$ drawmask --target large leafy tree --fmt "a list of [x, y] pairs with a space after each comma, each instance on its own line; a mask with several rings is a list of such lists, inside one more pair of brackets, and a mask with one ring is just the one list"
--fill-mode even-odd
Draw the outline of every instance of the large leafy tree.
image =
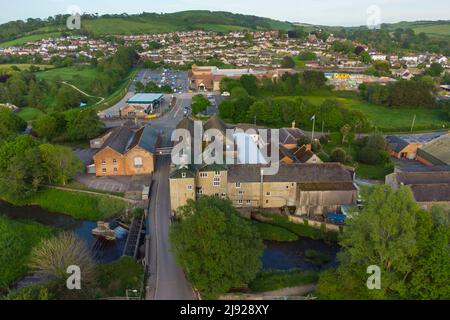
[[64, 185], [76, 174], [82, 171], [82, 162], [69, 148], [65, 147], [48, 144], [43, 144], [38, 147], [39, 149], [42, 161], [42, 165], [46, 173], [47, 179], [49, 184], [60, 184]]
[[186, 270], [189, 279], [196, 288], [200, 290], [204, 297], [208, 299], [214, 299], [232, 288], [245, 286], [253, 279], [261, 268], [261, 257], [263, 250], [263, 244], [259, 234], [251, 223], [240, 216], [229, 201], [214, 197], [203, 197], [196, 202], [191, 201], [185, 206], [179, 209], [179, 213], [182, 218], [180, 222], [173, 225], [169, 234], [173, 249], [181, 266]]
[[0, 107], [0, 141], [5, 140], [10, 137], [25, 129], [27, 124], [19, 117], [8, 109]]
[[67, 126], [67, 135], [69, 140], [74, 141], [84, 140], [93, 138], [97, 136], [101, 133], [102, 124], [96, 112], [92, 109], [93, 110], [71, 110], [66, 114]]
[[[363, 211], [351, 221], [345, 230], [340, 240], [342, 251], [339, 256], [340, 266], [335, 270], [327, 271], [321, 275], [318, 292], [320, 297], [326, 299], [381, 299], [416, 298], [450, 298], [445, 279], [449, 275], [448, 252], [449, 237], [448, 228], [432, 221], [431, 214], [420, 209], [413, 197], [412, 193], [408, 187], [403, 187], [396, 191], [387, 186], [376, 186], [368, 194], [368, 201]], [[381, 268], [381, 290], [369, 290], [365, 284], [369, 276], [366, 272], [368, 267], [374, 265]]]

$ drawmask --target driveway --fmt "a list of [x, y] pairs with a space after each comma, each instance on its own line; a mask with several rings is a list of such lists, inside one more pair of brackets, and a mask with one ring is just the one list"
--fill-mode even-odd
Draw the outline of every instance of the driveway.
[[75, 177], [75, 180], [83, 184], [90, 189], [96, 190], [100, 190], [110, 192], [117, 192], [124, 193], [128, 191], [130, 187], [132, 181], [132, 177], [98, 177], [91, 175], [84, 174], [80, 174]]

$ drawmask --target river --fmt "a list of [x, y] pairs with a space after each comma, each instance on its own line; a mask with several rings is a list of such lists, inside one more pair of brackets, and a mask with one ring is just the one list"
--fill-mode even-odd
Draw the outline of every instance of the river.
[[[67, 215], [59, 213], [52, 213], [38, 206], [25, 206], [21, 207], [15, 206], [3, 201], [0, 201], [0, 214], [14, 220], [31, 220], [41, 224], [72, 232], [80, 238], [85, 241], [88, 247], [91, 249], [98, 239], [92, 235], [91, 231], [96, 227], [97, 223], [93, 221], [83, 220], [79, 220]], [[108, 263], [119, 259], [122, 255], [126, 240], [126, 233], [125, 236], [115, 241], [102, 241], [101, 245], [93, 253], [96, 259], [100, 263]], [[111, 225], [114, 226], [114, 220]]]
[[[311, 271], [318, 271], [337, 266], [338, 262], [337, 261], [336, 256], [339, 251], [339, 245], [332, 243], [328, 243], [324, 241], [301, 237], [298, 241], [288, 242], [264, 241], [266, 248], [263, 254], [263, 270], [282, 270], [299, 269]], [[311, 262], [306, 258], [305, 253], [308, 250], [314, 250], [326, 254], [331, 258], [330, 262], [323, 265], [318, 265]]]

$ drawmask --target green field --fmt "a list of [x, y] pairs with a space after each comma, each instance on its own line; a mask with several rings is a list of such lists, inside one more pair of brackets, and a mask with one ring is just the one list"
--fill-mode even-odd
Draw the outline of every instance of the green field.
[[446, 36], [450, 36], [450, 23], [446, 23], [448, 24], [433, 24], [415, 27], [412, 29], [416, 32], [414, 33], [419, 33], [423, 32], [430, 35]]
[[50, 238], [54, 234], [55, 230], [51, 228], [29, 221], [16, 221], [2, 217], [0, 211], [0, 291], [18, 280], [23, 276], [27, 274], [28, 270], [27, 264], [32, 248], [38, 244], [43, 239]]
[[12, 67], [16, 67], [22, 71], [25, 70], [29, 69], [32, 66], [38, 67], [43, 70], [49, 69], [53, 69], [55, 67], [51, 65], [46, 65], [34, 64], [36, 65], [28, 64], [0, 64], [0, 70], [8, 72], [11, 71], [16, 71], [12, 69]]
[[36, 73], [36, 75], [39, 79], [44, 80], [56, 82], [57, 81], [65, 81], [75, 86], [89, 94], [90, 94], [90, 86], [98, 74], [97, 69], [89, 66], [75, 66], [73, 67], [57, 68], [49, 70]]
[[409, 109], [401, 108], [393, 108], [369, 103], [356, 98], [349, 98], [335, 97], [331, 95], [325, 95], [323, 96], [305, 96], [301, 97], [315, 104], [319, 105], [327, 99], [337, 99], [345, 106], [351, 109], [358, 110], [364, 113], [372, 123], [376, 129], [385, 132], [406, 132], [411, 130], [411, 127], [415, 114], [416, 118], [414, 127], [414, 131], [432, 130], [436, 130], [450, 127], [450, 121], [444, 119], [441, 110], [435, 109], [413, 108]]
[[33, 121], [40, 117], [40, 116], [44, 114], [44, 112], [38, 109], [29, 107], [25, 107], [27, 108], [21, 108], [19, 112], [16, 114], [20, 117], [25, 121]]
[[61, 32], [52, 32], [48, 33], [38, 33], [21, 37], [10, 41], [0, 43], [0, 47], [3, 48], [15, 46], [19, 46], [27, 43], [50, 38], [57, 37], [61, 36]]
[[83, 193], [63, 191], [54, 189], [46, 189], [28, 198], [16, 200], [9, 198], [3, 199], [15, 205], [21, 206], [28, 205], [37, 205], [42, 207], [51, 212], [63, 213], [79, 219], [85, 219], [95, 221], [104, 220], [116, 216], [124, 211], [127, 206], [125, 201], [110, 198], [107, 196], [85, 194]]

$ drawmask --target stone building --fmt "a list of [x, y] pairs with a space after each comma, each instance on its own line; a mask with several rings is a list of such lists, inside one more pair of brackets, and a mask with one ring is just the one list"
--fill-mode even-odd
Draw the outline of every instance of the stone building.
[[139, 129], [134, 129], [124, 125], [120, 127], [115, 128], [104, 136], [91, 141], [91, 147], [96, 150], [93, 157], [96, 176], [125, 176], [151, 174], [154, 172], [155, 162], [155, 154], [160, 142], [159, 133], [149, 126], [140, 127]]
[[234, 206], [241, 208], [257, 208], [272, 209], [286, 207], [296, 208], [296, 215], [320, 216], [330, 212], [339, 211], [341, 206], [357, 204], [357, 190], [354, 184], [354, 172], [340, 164], [334, 163], [312, 164], [281, 164], [277, 175], [262, 176], [260, 171], [266, 169], [264, 165], [239, 164], [226, 166], [222, 165], [191, 166], [172, 170], [170, 178], [172, 210], [176, 210], [190, 199], [194, 200], [202, 196], [218, 196], [230, 199]]

